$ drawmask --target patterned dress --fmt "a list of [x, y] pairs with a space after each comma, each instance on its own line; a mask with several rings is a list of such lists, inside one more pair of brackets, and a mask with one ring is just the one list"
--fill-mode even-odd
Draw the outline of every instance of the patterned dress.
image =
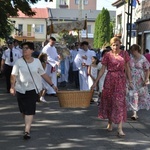
[[127, 117], [126, 100], [125, 98], [126, 94], [126, 83], [125, 66], [125, 62], [127, 62], [131, 59], [126, 51], [120, 51], [119, 55], [115, 58], [111, 51], [107, 53], [106, 53], [103, 58], [102, 60], [102, 64], [106, 66], [108, 71], [104, 82], [104, 88], [102, 92], [101, 102], [99, 106], [98, 117], [104, 119], [108, 119], [114, 123], [117, 124], [121, 122], [121, 121], [125, 122]]
[[[138, 111], [140, 109], [150, 109], [150, 96], [148, 92], [148, 87], [146, 86], [142, 86], [144, 85], [145, 77], [145, 71], [149, 69], [150, 67], [150, 65], [146, 58], [142, 55], [141, 56], [137, 61], [133, 58], [131, 58], [130, 63], [131, 73], [133, 81], [133, 86], [134, 86], [133, 90], [129, 90], [129, 92], [127, 94], [127, 106], [128, 110], [133, 110]], [[135, 93], [136, 93], [138, 97], [137, 98], [137, 102], [135, 99]]]

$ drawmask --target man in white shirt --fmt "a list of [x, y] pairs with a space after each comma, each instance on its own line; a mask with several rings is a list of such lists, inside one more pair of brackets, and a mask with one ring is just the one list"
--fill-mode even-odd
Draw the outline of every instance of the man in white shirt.
[[15, 39], [13, 42], [14, 46], [14, 48], [20, 51], [20, 52], [22, 56], [22, 50], [19, 46], [19, 41]]
[[76, 65], [79, 70], [79, 77], [80, 89], [81, 91], [84, 90], [86, 91], [89, 90], [88, 81], [88, 74], [87, 76], [88, 71], [88, 67], [91, 63], [91, 53], [89, 49], [88, 48], [88, 43], [87, 41], [83, 41], [81, 44], [81, 48], [76, 56], [74, 62], [75, 60]]
[[[46, 53], [47, 55], [47, 62], [46, 73], [50, 76], [52, 81], [55, 86], [57, 86], [57, 73], [58, 65], [60, 64], [59, 60], [59, 56], [56, 49], [54, 45], [55, 45], [56, 39], [54, 37], [50, 37], [49, 43], [43, 47], [45, 48], [42, 49], [42, 53]], [[49, 94], [53, 96], [56, 96], [56, 93], [53, 88], [49, 86], [49, 89], [47, 90], [47, 94]]]
[[75, 82], [75, 86], [78, 90], [79, 86], [79, 70], [76, 63], [78, 62], [75, 62], [75, 58], [79, 51], [80, 45], [79, 44], [81, 43], [77, 42], [75, 44], [75, 48], [73, 50], [71, 54], [72, 60], [72, 65], [73, 75], [73, 79]]
[[15, 49], [13, 45], [13, 43], [14, 42], [10, 41], [8, 43], [8, 49], [3, 52], [1, 64], [1, 71], [4, 72], [5, 78], [6, 76], [6, 81], [7, 93], [11, 92], [10, 91], [10, 79], [12, 68], [14, 64], [16, 61], [17, 60], [21, 57], [22, 57], [22, 55], [19, 50]]

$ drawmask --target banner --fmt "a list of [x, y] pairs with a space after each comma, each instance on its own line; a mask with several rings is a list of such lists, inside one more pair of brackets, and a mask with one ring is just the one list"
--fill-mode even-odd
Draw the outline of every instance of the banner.
[[57, 33], [65, 31], [80, 30], [84, 29], [85, 31], [87, 28], [87, 21], [85, 20], [81, 20], [83, 21], [78, 21], [68, 22], [58, 23], [49, 25], [47, 31], [48, 34], [53, 33]]

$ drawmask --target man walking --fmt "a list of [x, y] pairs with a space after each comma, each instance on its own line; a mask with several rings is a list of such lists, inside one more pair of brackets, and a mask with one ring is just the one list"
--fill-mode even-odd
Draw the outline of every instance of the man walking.
[[[52, 81], [55, 86], [57, 86], [57, 73], [58, 65], [60, 64], [59, 60], [59, 56], [56, 49], [54, 45], [55, 45], [56, 39], [54, 37], [50, 37], [49, 43], [46, 45], [44, 47], [42, 51], [42, 53], [46, 53], [47, 55], [47, 62], [46, 73], [50, 76]], [[57, 95], [56, 94], [56, 93], [53, 88], [49, 86], [48, 91], [47, 89], [47, 94], [49, 94], [53, 96]]]

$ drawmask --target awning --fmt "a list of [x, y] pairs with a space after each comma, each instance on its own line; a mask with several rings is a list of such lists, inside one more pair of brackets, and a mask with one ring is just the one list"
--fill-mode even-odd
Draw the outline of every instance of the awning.
[[87, 21], [85, 20], [81, 20], [83, 21], [76, 21], [70, 22], [58, 23], [49, 25], [47, 30], [47, 34], [53, 33], [57, 33], [65, 31], [80, 30], [85, 29], [83, 30], [87, 29]]

